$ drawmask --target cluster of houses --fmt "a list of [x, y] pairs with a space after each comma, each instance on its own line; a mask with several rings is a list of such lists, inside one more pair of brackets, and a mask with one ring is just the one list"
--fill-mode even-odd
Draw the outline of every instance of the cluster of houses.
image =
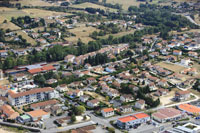
[[114, 46], [109, 46], [101, 49], [97, 51], [88, 53], [84, 55], [81, 55], [77, 57], [74, 55], [67, 55], [64, 60], [66, 63], [70, 63], [68, 62], [78, 65], [83, 64], [86, 59], [90, 57], [88, 56], [92, 57], [99, 53], [103, 54], [104, 53], [109, 53], [114, 55], [118, 54], [123, 51], [127, 50], [129, 46], [128, 44], [120, 44], [122, 45]]
[[145, 123], [151, 122], [151, 120], [155, 120], [157, 122], [162, 123], [178, 121], [182, 119], [184, 119], [188, 117], [188, 115], [199, 115], [200, 113], [200, 108], [194, 105], [188, 104], [181, 104], [174, 108], [171, 107], [167, 108], [163, 108], [158, 110], [151, 114], [151, 117], [148, 115], [144, 113], [140, 113], [132, 115], [119, 118], [116, 122], [116, 123], [119, 128], [128, 130], [132, 128], [135, 128], [139, 123], [139, 125]]

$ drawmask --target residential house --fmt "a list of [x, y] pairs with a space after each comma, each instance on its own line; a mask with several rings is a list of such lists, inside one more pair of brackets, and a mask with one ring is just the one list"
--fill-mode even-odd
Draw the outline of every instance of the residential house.
[[69, 116], [65, 116], [67, 117], [60, 118], [55, 120], [56, 124], [58, 124], [58, 126], [63, 126], [61, 127], [66, 126], [67, 126], [67, 124], [71, 122], [71, 117]]
[[189, 51], [188, 54], [188, 56], [196, 58], [198, 58], [198, 53], [197, 52]]
[[82, 90], [76, 89], [78, 90], [73, 91], [73, 95], [77, 97], [79, 97], [83, 95], [84, 94]]
[[173, 55], [180, 56], [182, 55], [182, 51], [178, 50], [174, 50], [173, 53]]
[[45, 101], [36, 103], [30, 105], [30, 108], [34, 110], [40, 109], [44, 109], [50, 107], [54, 105], [59, 104], [59, 101], [55, 100], [49, 100]]
[[153, 52], [148, 55], [153, 58], [159, 56], [159, 52]]
[[149, 87], [151, 91], [153, 91], [157, 89], [157, 88], [154, 82], [149, 82]]
[[84, 66], [85, 69], [91, 69], [93, 67], [88, 63], [87, 62]]
[[123, 102], [130, 102], [134, 101], [134, 97], [130, 94], [125, 94], [121, 96], [120, 95], [120, 100]]
[[110, 89], [107, 93], [108, 96], [111, 97], [116, 97], [120, 95], [118, 90], [110, 88]]
[[188, 91], [177, 91], [175, 94], [175, 100], [177, 101], [181, 101], [188, 100], [190, 97], [190, 92]]
[[8, 56], [7, 50], [0, 50], [0, 57], [4, 58]]
[[161, 88], [157, 90], [154, 94], [154, 95], [159, 96], [167, 95], [169, 91], [166, 89]]
[[13, 109], [10, 105], [5, 104], [0, 107], [1, 114], [5, 115], [5, 118], [10, 119], [11, 119], [15, 120], [19, 115], [19, 113], [14, 110]]
[[189, 65], [192, 61], [191, 62], [190, 58], [183, 58], [185, 59], [181, 59], [181, 63], [182, 65], [189, 66]]
[[64, 60], [67, 64], [69, 62], [73, 63], [76, 57], [77, 56], [72, 55], [68, 55], [66, 56], [65, 56]]
[[135, 108], [140, 109], [144, 109], [145, 107], [145, 101], [144, 100], [140, 100], [136, 102], [135, 103]]
[[48, 113], [44, 111], [41, 109], [37, 110], [28, 112], [25, 113], [31, 117], [31, 120], [35, 122], [35, 121], [42, 120], [50, 118], [50, 113]]
[[14, 80], [17, 81], [21, 81], [29, 79], [28, 78], [28, 76], [26, 74], [22, 73], [18, 73], [14, 75]]
[[92, 108], [97, 107], [99, 105], [100, 101], [96, 99], [92, 99], [94, 100], [91, 100], [87, 102], [87, 106], [91, 107]]
[[39, 34], [37, 33], [33, 33], [31, 34], [32, 38], [34, 38], [35, 39], [39, 37]]
[[177, 61], [177, 57], [172, 55], [168, 55], [167, 57], [166, 55], [166, 60], [172, 62], [173, 61]]
[[63, 113], [63, 108], [62, 110], [61, 105], [52, 105], [54, 106], [50, 106], [44, 109], [43, 110], [48, 113], [49, 113], [54, 116], [55, 116], [59, 115]]
[[107, 72], [112, 73], [116, 71], [115, 68], [110, 66], [111, 67], [106, 67], [105, 70]]
[[101, 110], [102, 116], [105, 117], [109, 117], [114, 116], [114, 109], [112, 108], [105, 108]]
[[48, 81], [47, 79], [45, 83], [49, 85], [51, 85], [58, 82], [57, 79], [48, 79]]
[[125, 105], [120, 107], [120, 112], [124, 113], [128, 113], [133, 112], [133, 110], [131, 106]]
[[161, 43], [157, 43], [156, 45], [155, 43], [155, 47], [160, 49], [161, 47], [162, 49], [162, 44]]
[[88, 84], [96, 83], [97, 82], [95, 78], [94, 77], [90, 77], [86, 79]]
[[167, 87], [168, 85], [167, 80], [166, 79], [162, 79], [158, 82], [157, 86], [158, 85], [162, 87]]
[[87, 95], [81, 95], [83, 96], [79, 96], [81, 97], [79, 98], [81, 102], [85, 103], [85, 102], [89, 100], [90, 97]]
[[68, 88], [66, 84], [62, 84], [58, 86], [55, 88], [55, 89], [60, 92], [64, 92], [68, 91]]

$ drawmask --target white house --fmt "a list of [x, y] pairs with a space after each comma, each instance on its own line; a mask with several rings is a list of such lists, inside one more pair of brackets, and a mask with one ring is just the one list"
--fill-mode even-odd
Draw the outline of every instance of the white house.
[[102, 109], [101, 112], [103, 117], [110, 117], [114, 115], [114, 109], [112, 108], [104, 108], [106, 109]]
[[121, 96], [120, 95], [120, 100], [123, 102], [132, 102], [134, 99], [132, 95], [130, 94], [125, 94]]
[[107, 93], [108, 96], [111, 97], [116, 97], [120, 95], [118, 91], [119, 90], [114, 89], [110, 89]]
[[181, 59], [181, 64], [186, 65], [184, 66], [189, 66], [189, 65], [191, 62], [190, 58], [184, 58], [186, 59]]
[[88, 102], [89, 96], [87, 95], [82, 95], [84, 96], [80, 96], [80, 98], [79, 98], [81, 102], [84, 102], [84, 104], [87, 100]]
[[100, 102], [96, 99], [92, 99], [94, 100], [91, 100], [87, 102], [87, 106], [91, 107], [92, 108], [97, 107], [98, 106]]
[[73, 63], [76, 57], [77, 56], [71, 55], [67, 55], [64, 59], [64, 60], [67, 64], [69, 62]]
[[173, 53], [173, 55], [179, 56], [182, 55], [182, 51], [178, 50], [174, 50]]
[[144, 100], [140, 100], [135, 103], [135, 108], [142, 109], [146, 108], [145, 107], [145, 101]]
[[68, 88], [66, 84], [62, 84], [58, 86], [57, 85], [56, 90], [60, 92], [64, 92], [68, 91]]
[[112, 73], [116, 71], [115, 68], [111, 67], [106, 67], [105, 71], [111, 73]]

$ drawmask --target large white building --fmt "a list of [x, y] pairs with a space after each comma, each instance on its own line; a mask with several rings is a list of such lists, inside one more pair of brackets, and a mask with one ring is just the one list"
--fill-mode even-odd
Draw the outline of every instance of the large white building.
[[59, 96], [58, 92], [54, 90], [55, 89], [50, 87], [46, 87], [44, 88], [40, 88], [34, 89], [27, 91], [16, 93], [12, 91], [9, 91], [8, 96], [9, 101], [10, 105], [15, 106], [21, 106], [23, 105], [32, 103], [45, 100], [56, 98], [60, 97]]

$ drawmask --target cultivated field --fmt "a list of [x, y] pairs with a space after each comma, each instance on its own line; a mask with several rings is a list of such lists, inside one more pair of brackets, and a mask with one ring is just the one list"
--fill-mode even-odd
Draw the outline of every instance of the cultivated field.
[[183, 70], [186, 69], [185, 67], [178, 65], [166, 62], [160, 62], [155, 65], [158, 65], [162, 67], [172, 71], [178, 73]]
[[20, 1], [10, 2], [14, 4], [17, 3], [21, 3], [22, 6], [57, 6], [55, 4], [51, 4], [47, 2], [40, 0], [18, 0]]
[[0, 10], [0, 16], [5, 18], [9, 20], [11, 20], [12, 17], [15, 17], [16, 18], [20, 16], [27, 16], [25, 15], [32, 17], [40, 17], [42, 18], [50, 16], [59, 15], [65, 14], [68, 15], [72, 15], [68, 13], [57, 12], [44, 10], [38, 9], [27, 9], [19, 10], [15, 8], [11, 8], [1, 7]]
[[97, 31], [99, 30], [93, 27], [87, 27], [83, 24], [82, 24], [77, 27], [73, 29], [70, 29], [69, 32], [70, 32], [76, 35], [77, 36], [72, 36], [68, 38], [64, 38], [67, 40], [71, 42], [77, 42], [79, 38], [84, 42], [86, 43], [92, 40], [94, 40], [88, 36], [90, 35], [90, 34], [95, 31]]
[[73, 5], [71, 7], [84, 9], [88, 7], [90, 7], [98, 9], [98, 8], [104, 10], [108, 10], [113, 12], [118, 11], [116, 9], [104, 7], [104, 6], [99, 5], [87, 2], [85, 2], [85, 3]]
[[28, 43], [31, 43], [31, 45], [36, 45], [36, 41], [27, 35], [25, 32], [21, 31], [16, 31], [17, 35], [21, 35], [22, 37], [22, 38], [26, 39]]

